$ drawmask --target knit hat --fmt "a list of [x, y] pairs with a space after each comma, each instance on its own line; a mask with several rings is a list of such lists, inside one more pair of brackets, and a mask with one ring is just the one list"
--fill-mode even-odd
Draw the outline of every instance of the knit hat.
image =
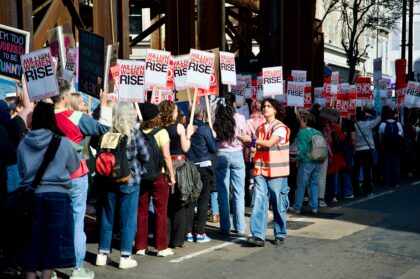
[[149, 121], [153, 119], [159, 115], [159, 111], [158, 106], [155, 105], [150, 103], [144, 103], [140, 104], [140, 109], [143, 119], [143, 121]]

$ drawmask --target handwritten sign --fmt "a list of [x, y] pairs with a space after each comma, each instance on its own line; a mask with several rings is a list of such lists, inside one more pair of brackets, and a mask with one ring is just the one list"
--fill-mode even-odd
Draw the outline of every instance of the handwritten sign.
[[209, 89], [210, 85], [211, 76], [215, 57], [214, 53], [207, 52], [194, 49], [191, 49], [189, 57], [189, 60], [187, 72], [187, 78], [186, 80], [187, 86], [196, 88]]
[[304, 94], [306, 83], [304, 82], [290, 82], [290, 80], [287, 84], [287, 105], [289, 106], [304, 107]]
[[0, 75], [7, 79], [8, 79], [19, 83], [23, 73], [20, 56], [24, 54], [29, 52], [29, 47], [30, 33], [28, 32], [0, 24]]
[[144, 102], [144, 82], [145, 62], [141, 61], [125, 60], [118, 60], [119, 69], [119, 73], [118, 77], [119, 79], [118, 94], [120, 101], [135, 102]]
[[222, 84], [232, 85], [236, 85], [237, 83], [236, 72], [235, 55], [234, 53], [224, 52], [220, 51], [219, 54], [220, 60], [220, 64], [221, 76]]
[[263, 84], [264, 96], [280, 95], [283, 94], [283, 75], [282, 66], [277, 66], [279, 67], [275, 67], [263, 68]]
[[79, 90], [89, 95], [99, 98], [101, 88], [103, 88], [104, 82], [104, 39], [102, 36], [80, 29], [79, 32], [79, 59], [80, 63], [78, 65], [79, 69], [78, 78]]
[[30, 100], [33, 101], [37, 101], [54, 96], [59, 95], [59, 90], [56, 76], [53, 65], [51, 52], [49, 48], [45, 48], [40, 50], [21, 55], [21, 64], [23, 69], [24, 75], [26, 82]]

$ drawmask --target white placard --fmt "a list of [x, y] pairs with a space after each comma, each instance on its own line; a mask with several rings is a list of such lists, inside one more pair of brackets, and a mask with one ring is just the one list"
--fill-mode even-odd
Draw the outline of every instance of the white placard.
[[76, 65], [76, 49], [72, 48], [71, 47], [68, 51], [66, 59], [66, 63], [63, 72], [63, 79], [67, 80], [67, 81], [71, 82], [73, 78]]
[[188, 87], [195, 88], [209, 89], [210, 85], [210, 81], [215, 57], [214, 53], [202, 51], [194, 49], [191, 49], [189, 57], [188, 67], [187, 74], [186, 83]]
[[263, 82], [263, 78], [262, 76], [258, 76], [257, 79], [257, 92], [256, 99], [261, 101], [262, 100], [264, 99]]
[[45, 48], [40, 50], [21, 55], [21, 61], [29, 95], [30, 101], [37, 101], [54, 96], [59, 95], [59, 89], [57, 81], [56, 74], [54, 69], [52, 56], [49, 48]]
[[306, 83], [304, 82], [289, 82], [291, 81], [287, 82], [287, 105], [289, 106], [304, 107], [304, 91]]
[[326, 101], [324, 97], [323, 96], [323, 87], [315, 87], [314, 90], [314, 103], [318, 104], [322, 106], [324, 106], [326, 105]]
[[186, 86], [187, 68], [188, 70], [189, 55], [181, 55], [174, 58], [174, 78], [175, 86], [176, 90], [183, 90], [189, 88]]
[[248, 98], [252, 98], [252, 76], [250, 75], [237, 75], [237, 82], [242, 82], [246, 84], [245, 94], [245, 98], [250, 99]]
[[232, 86], [231, 89], [231, 93], [235, 95], [236, 96], [236, 100], [235, 102], [237, 106], [241, 106], [245, 104], [245, 97], [246, 83], [241, 81], [238, 81], [236, 86]]
[[279, 67], [275, 67], [263, 68], [263, 84], [264, 96], [268, 96], [279, 95], [283, 94], [283, 77], [282, 66], [277, 66]]
[[120, 101], [135, 102], [144, 102], [144, 82], [145, 66], [145, 62], [141, 61], [127, 60], [122, 60], [118, 59], [119, 71], [119, 75], [118, 96]]
[[233, 53], [220, 51], [219, 53], [220, 57], [220, 64], [221, 78], [222, 84], [231, 85], [236, 85], [237, 83], [236, 73], [235, 54]]
[[331, 94], [337, 94], [338, 92], [339, 75], [339, 72], [337, 71], [333, 72], [332, 71], [331, 78]]
[[146, 55], [145, 75], [144, 80], [145, 78], [145, 84], [147, 84], [151, 87], [166, 88], [167, 84], [168, 73], [171, 56], [170, 52], [150, 49], [148, 49]]
[[409, 108], [419, 108], [420, 106], [420, 83], [418, 82], [409, 81], [405, 92], [404, 105]]
[[303, 70], [292, 70], [292, 72], [291, 74], [294, 82], [305, 82], [307, 77], [307, 71]]

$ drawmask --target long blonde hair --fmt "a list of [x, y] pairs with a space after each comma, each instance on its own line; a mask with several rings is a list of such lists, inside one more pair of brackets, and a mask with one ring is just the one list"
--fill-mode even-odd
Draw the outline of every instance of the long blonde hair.
[[114, 105], [113, 110], [112, 125], [109, 132], [117, 132], [126, 135], [128, 138], [127, 144], [130, 144], [134, 133], [135, 126], [137, 122], [137, 116], [136, 111], [133, 104], [125, 102], [119, 102]]

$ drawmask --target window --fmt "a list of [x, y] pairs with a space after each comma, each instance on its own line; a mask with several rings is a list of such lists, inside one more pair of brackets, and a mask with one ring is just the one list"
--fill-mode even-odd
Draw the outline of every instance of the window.
[[420, 50], [420, 22], [415, 22], [414, 25], [414, 43], [413, 41], [414, 45], [414, 49], [416, 50]]
[[142, 16], [141, 7], [137, 4], [139, 3], [131, 3], [130, 5], [130, 9], [129, 28], [129, 34], [133, 35], [137, 35], [141, 33], [142, 31]]
[[394, 30], [391, 35], [391, 50], [398, 50], [400, 49], [401, 41], [401, 31], [397, 30]]

